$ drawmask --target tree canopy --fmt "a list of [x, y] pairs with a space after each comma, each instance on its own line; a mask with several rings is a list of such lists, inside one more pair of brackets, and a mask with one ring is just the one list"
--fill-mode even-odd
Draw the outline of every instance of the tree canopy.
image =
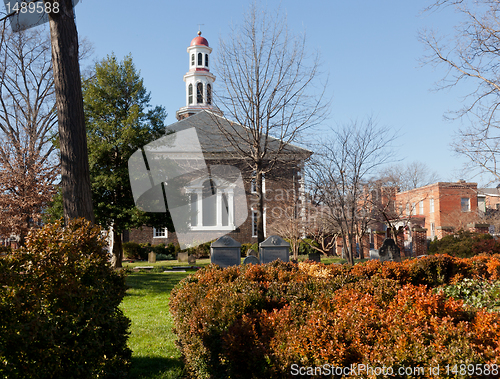
[[[130, 187], [128, 171], [128, 159], [136, 151], [165, 133], [164, 121], [166, 114], [162, 106], [151, 107], [150, 96], [129, 54], [120, 63], [113, 54], [95, 65], [95, 74], [83, 82], [83, 91], [85, 118], [86, 122], [92, 194], [96, 222], [106, 228], [113, 228], [114, 237], [119, 246], [117, 254], [121, 256], [121, 234], [124, 230], [142, 225], [153, 220], [146, 218], [146, 214], [136, 208]], [[162, 227], [167, 223], [165, 214]], [[161, 225], [163, 221], [154, 220]]]

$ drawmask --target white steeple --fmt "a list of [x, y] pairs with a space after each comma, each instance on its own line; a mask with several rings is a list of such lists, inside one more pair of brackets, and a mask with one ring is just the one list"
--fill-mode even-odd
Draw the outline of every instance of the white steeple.
[[209, 46], [208, 42], [205, 38], [201, 36], [201, 31], [199, 31], [198, 36], [193, 39], [187, 50], [189, 58], [189, 71], [185, 74], [183, 78], [186, 84], [186, 106], [181, 108], [175, 113], [178, 120], [188, 117], [202, 110], [208, 109], [221, 113], [218, 109], [212, 105], [213, 101], [213, 84], [215, 80], [215, 76], [209, 71], [210, 54], [213, 50]]

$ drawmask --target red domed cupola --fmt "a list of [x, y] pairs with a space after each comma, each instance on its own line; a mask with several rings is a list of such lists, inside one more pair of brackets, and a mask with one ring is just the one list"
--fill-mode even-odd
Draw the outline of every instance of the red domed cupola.
[[209, 47], [208, 40], [203, 37], [201, 37], [201, 31], [198, 31], [198, 36], [194, 38], [191, 42], [190, 46], [205, 46]]
[[176, 113], [177, 120], [180, 120], [191, 115], [204, 110], [208, 110], [219, 114], [223, 114], [220, 110], [212, 104], [213, 92], [213, 84], [216, 78], [210, 71], [209, 66], [210, 56], [212, 49], [209, 45], [208, 40], [201, 36], [201, 31], [198, 31], [198, 36], [193, 39], [187, 49], [189, 60], [189, 70], [184, 76], [184, 80], [186, 84], [186, 106], [179, 109]]

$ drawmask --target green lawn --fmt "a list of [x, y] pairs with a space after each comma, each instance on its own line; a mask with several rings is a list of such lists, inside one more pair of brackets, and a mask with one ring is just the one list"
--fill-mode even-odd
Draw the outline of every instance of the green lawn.
[[129, 340], [129, 346], [133, 352], [130, 379], [138, 379], [183, 378], [183, 367], [179, 352], [174, 344], [175, 336], [172, 332], [173, 323], [168, 308], [171, 290], [177, 283], [190, 273], [131, 272], [126, 279], [129, 289], [121, 305], [125, 315], [131, 319], [131, 334]]
[[[158, 261], [152, 264], [145, 261], [134, 261], [133, 263], [125, 262], [123, 267], [132, 268], [143, 266], [151, 266], [155, 267], [155, 271], [162, 269], [170, 269], [176, 267], [183, 266], [187, 266], [204, 267], [210, 264], [210, 258], [200, 259], [196, 260], [196, 263], [192, 264], [185, 262], [179, 262], [176, 260], [170, 260]], [[347, 260], [337, 257], [322, 257], [321, 262], [325, 264], [340, 263], [347, 263]], [[307, 259], [307, 255], [299, 255], [299, 262]], [[367, 259], [359, 260], [355, 258], [355, 263], [368, 260]], [[240, 263], [243, 263], [244, 258], [242, 258]]]
[[[174, 343], [176, 337], [172, 332], [173, 323], [169, 310], [170, 292], [177, 283], [189, 274], [190, 270], [186, 272], [163, 272], [164, 270], [178, 266], [191, 266], [187, 263], [180, 263], [176, 261], [160, 261], [153, 264], [143, 262], [125, 263], [124, 267], [131, 269], [140, 266], [154, 266], [153, 270], [131, 271], [127, 277], [128, 290], [121, 307], [127, 317], [131, 319], [131, 332], [129, 340], [129, 346], [133, 352], [130, 379], [164, 379], [183, 378], [183, 364], [180, 358], [180, 354]], [[321, 261], [326, 264], [346, 262], [338, 258], [328, 258]], [[193, 266], [202, 267], [210, 263], [210, 259], [200, 259]]]

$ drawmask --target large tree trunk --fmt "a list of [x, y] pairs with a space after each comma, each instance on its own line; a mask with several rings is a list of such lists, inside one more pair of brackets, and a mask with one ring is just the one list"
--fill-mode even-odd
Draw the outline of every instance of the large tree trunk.
[[354, 265], [354, 260], [353, 241], [353, 237], [352, 233], [348, 233], [347, 239], [346, 239], [344, 243], [347, 243], [346, 249], [345, 249], [347, 252], [347, 256], [348, 264], [353, 265]]
[[112, 247], [112, 253], [111, 264], [113, 268], [121, 268], [122, 266], [123, 254], [122, 237], [122, 233], [118, 233], [113, 227], [112, 236], [113, 240]]
[[[87, 146], [80, 72], [78, 58], [78, 37], [71, 0], [57, 0], [59, 4], [59, 13], [49, 13], [52, 52], [53, 74], [54, 78], [60, 142], [63, 203], [64, 218], [66, 222], [74, 218], [83, 217], [94, 222], [90, 182]], [[54, 1], [45, 0], [46, 4]]]

